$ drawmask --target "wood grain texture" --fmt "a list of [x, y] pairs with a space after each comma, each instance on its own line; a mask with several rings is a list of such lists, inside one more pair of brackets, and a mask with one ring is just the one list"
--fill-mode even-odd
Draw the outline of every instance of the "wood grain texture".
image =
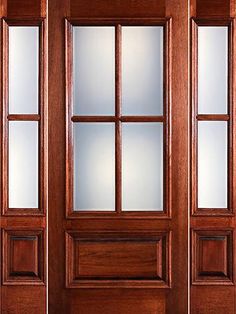
[[221, 17], [225, 18], [230, 16], [231, 1], [229, 0], [196, 0], [196, 16], [201, 17]]
[[173, 309], [176, 314], [188, 314], [188, 255], [187, 251], [188, 245], [188, 164], [188, 143], [189, 139], [188, 134], [189, 107], [188, 96], [188, 78], [189, 55], [188, 32], [189, 25], [188, 14], [188, 5], [187, 1], [169, 0], [166, 3], [166, 16], [172, 16], [172, 27], [171, 48], [170, 53], [171, 57], [170, 72], [167, 74], [171, 77], [170, 82], [171, 97], [170, 102], [171, 136], [171, 152], [172, 158], [171, 189], [172, 229], [172, 278], [173, 288], [168, 295], [166, 305], [167, 306], [166, 313], [173, 314]]
[[42, 230], [26, 230], [4, 229], [2, 234], [3, 240], [3, 285], [44, 285], [45, 266], [45, 238]]
[[159, 16], [161, 17], [165, 16], [165, 1], [161, 0], [162, 1], [149, 0], [145, 1], [135, 0], [116, 0], [111, 3], [109, 0], [93, 0], [89, 1], [83, 0], [78, 1], [72, 0], [74, 1], [70, 1], [70, 17], [93, 17], [118, 17], [148, 17]]
[[30, 314], [34, 313], [41, 314], [46, 314], [46, 295], [44, 286], [3, 286], [1, 290], [2, 298], [2, 314], [10, 314], [8, 313], [15, 314]]
[[215, 287], [209, 286], [210, 287], [204, 286], [193, 286], [191, 289], [191, 314], [216, 314], [214, 313], [221, 314], [235, 314], [235, 295], [234, 291], [236, 289], [232, 286], [226, 288], [222, 286], [213, 286]]
[[154, 233], [149, 235], [143, 234], [122, 234], [117, 233], [99, 234], [99, 239], [97, 239], [97, 234], [81, 234], [77, 232], [67, 232], [66, 237], [67, 269], [67, 288], [100, 287], [121, 287], [125, 288], [138, 287], [153, 287], [153, 288], [170, 286], [170, 246], [171, 242], [170, 235], [164, 232]]
[[233, 285], [233, 275], [233, 249], [232, 230], [192, 230], [192, 257], [191, 261], [192, 273], [192, 284], [211, 285]]
[[6, 12], [8, 17], [15, 17], [19, 18], [30, 17], [45, 17], [46, 15], [46, 0], [30, 0], [32, 1], [24, 0], [7, 0], [7, 12]]

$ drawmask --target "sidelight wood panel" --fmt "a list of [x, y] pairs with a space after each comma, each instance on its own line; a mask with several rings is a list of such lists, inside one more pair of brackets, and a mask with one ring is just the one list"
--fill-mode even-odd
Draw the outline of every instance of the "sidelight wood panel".
[[[46, 266], [47, 259], [46, 252], [46, 232], [47, 192], [47, 50], [47, 32], [46, 7], [46, 1], [31, 0], [29, 1], [5, 0], [1, 2], [1, 78], [1, 143], [1, 215], [0, 219], [1, 235], [1, 290], [1, 313], [33, 313], [46, 314], [46, 285], [47, 281]], [[39, 112], [34, 115], [29, 114], [17, 115], [9, 115], [8, 108], [8, 32], [9, 25], [14, 26], [35, 26], [39, 27], [39, 67]], [[9, 121], [35, 121], [34, 123], [39, 124], [39, 144], [38, 148], [40, 160], [39, 169], [39, 183], [40, 189], [39, 204], [38, 208], [17, 209], [9, 209], [8, 202], [8, 127]]]
[[[235, 111], [235, 62], [234, 58], [235, 50], [235, 2], [230, 0], [225, 1], [197, 0], [191, 2], [191, 87], [191, 188], [191, 214], [190, 218], [191, 236], [191, 275], [190, 298], [190, 306], [192, 314], [203, 313], [216, 313], [220, 314], [227, 313], [236, 313], [235, 297], [236, 293], [235, 284], [235, 206]], [[198, 30], [200, 26], [224, 26], [228, 28], [228, 84], [226, 91], [228, 95], [228, 114], [198, 114], [197, 109], [197, 76], [198, 66], [197, 62], [198, 54], [197, 48]], [[228, 176], [227, 191], [227, 196], [228, 204], [227, 208], [208, 208], [206, 209], [197, 207], [197, 137], [197, 124], [203, 121], [224, 121], [228, 126], [228, 165], [227, 172]]]
[[44, 262], [45, 258], [44, 254], [45, 250], [45, 238], [43, 230], [26, 230], [4, 229], [2, 234], [3, 240], [3, 284], [6, 285], [43, 285], [45, 276], [45, 264]]

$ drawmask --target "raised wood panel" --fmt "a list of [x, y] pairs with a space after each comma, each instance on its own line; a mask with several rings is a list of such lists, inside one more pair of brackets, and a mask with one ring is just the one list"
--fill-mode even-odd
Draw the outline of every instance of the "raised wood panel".
[[160, 1], [152, 0], [143, 1], [131, 0], [116, 0], [112, 1], [112, 5], [110, 0], [90, 0], [92, 1], [82, 0], [79, 1], [75, 0], [70, 0], [70, 16], [73, 17], [109, 17], [134, 17], [132, 16], [141, 17], [165, 17], [165, 0], [158, 0]]
[[87, 285], [90, 279], [96, 287], [96, 282], [99, 284], [107, 284], [106, 280], [108, 280], [114, 285], [124, 284], [126, 280], [130, 281], [130, 285], [143, 284], [143, 281], [157, 287], [169, 284], [169, 250], [168, 246], [169, 240], [167, 234], [161, 234], [149, 236], [135, 235], [121, 235], [117, 234], [96, 236], [92, 235], [85, 236], [75, 232], [68, 232], [66, 235], [67, 274], [67, 287], [78, 287], [87, 281]]
[[42, 230], [30, 231], [32, 230], [3, 230], [3, 285], [18, 285], [16, 284], [24, 285], [33, 284], [31, 285], [40, 284], [44, 284], [44, 238]]
[[219, 284], [228, 285], [233, 285], [233, 253], [232, 230], [214, 230], [210, 231], [206, 230], [193, 230], [192, 233], [192, 284], [199, 284], [203, 285], [212, 284], [221, 285]]
[[199, 266], [199, 276], [210, 275], [227, 276], [227, 237], [223, 236], [215, 237], [204, 237], [204, 236], [199, 239], [199, 252], [200, 256], [199, 257], [200, 261]]

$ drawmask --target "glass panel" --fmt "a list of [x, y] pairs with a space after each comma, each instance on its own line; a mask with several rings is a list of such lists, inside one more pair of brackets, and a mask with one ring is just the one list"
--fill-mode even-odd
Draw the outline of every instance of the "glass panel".
[[115, 210], [115, 127], [113, 123], [74, 123], [74, 206], [75, 210]]
[[73, 27], [73, 91], [74, 115], [114, 115], [115, 91], [115, 31], [114, 27]]
[[38, 122], [12, 121], [9, 124], [9, 208], [38, 208]]
[[198, 208], [227, 208], [227, 168], [228, 164], [227, 157], [227, 122], [217, 121], [203, 121], [198, 123]]
[[38, 71], [39, 63], [39, 27], [16, 27], [10, 26], [9, 29], [9, 112], [13, 114], [38, 113], [38, 85], [39, 69]]
[[153, 27], [122, 27], [122, 105], [123, 103], [122, 111], [123, 115], [163, 115], [163, 27], [157, 26]]
[[198, 113], [207, 114], [222, 114], [227, 113], [227, 88], [228, 80], [227, 82], [228, 72], [228, 27], [199, 27], [198, 30]]
[[122, 199], [123, 205], [123, 210], [163, 210], [163, 127], [162, 123], [123, 123], [122, 130], [122, 149], [122, 187], [123, 195]]

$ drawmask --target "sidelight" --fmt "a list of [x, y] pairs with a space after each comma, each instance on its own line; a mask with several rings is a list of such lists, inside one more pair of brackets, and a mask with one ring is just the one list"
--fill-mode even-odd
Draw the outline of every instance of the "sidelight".
[[7, 187], [4, 197], [4, 211], [20, 214], [24, 212], [38, 214], [41, 209], [43, 199], [39, 197], [44, 193], [40, 191], [40, 183], [44, 178], [44, 173], [39, 173], [43, 168], [43, 160], [39, 161], [43, 153], [43, 146], [44, 140], [42, 112], [43, 112], [44, 92], [40, 87], [44, 77], [40, 77], [40, 68], [43, 69], [43, 63], [41, 65], [43, 44], [42, 39], [42, 23], [35, 21], [26, 21], [23, 26], [18, 24], [14, 21], [9, 25], [4, 20], [3, 24], [4, 30], [4, 40], [8, 43], [4, 47], [3, 53], [4, 55], [4, 72], [6, 76], [4, 83], [4, 95], [3, 118], [5, 125], [3, 137], [4, 157], [3, 159], [6, 172], [4, 172], [4, 181]]
[[[223, 21], [216, 25], [209, 23], [200, 22], [193, 25], [194, 34], [193, 38], [197, 38], [194, 44], [196, 60], [193, 59], [195, 71], [196, 92], [195, 99], [195, 108], [193, 108], [194, 127], [193, 131], [196, 137], [193, 138], [193, 143], [196, 156], [192, 156], [195, 161], [196, 169], [193, 173], [193, 193], [196, 193], [196, 211], [203, 212], [210, 214], [215, 210], [219, 211], [231, 209], [231, 202], [230, 190], [229, 187], [232, 168], [230, 155], [231, 139], [231, 101], [229, 89], [230, 87], [230, 70], [229, 65], [231, 28], [229, 23]], [[196, 187], [194, 187], [194, 180], [196, 180]], [[195, 88], [192, 94], [195, 95]]]

